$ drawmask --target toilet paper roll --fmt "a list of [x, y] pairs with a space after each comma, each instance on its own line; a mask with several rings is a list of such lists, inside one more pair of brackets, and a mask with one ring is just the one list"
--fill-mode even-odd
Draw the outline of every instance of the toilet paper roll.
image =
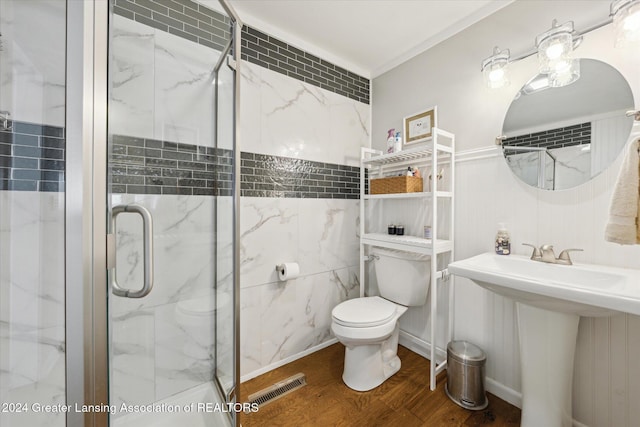
[[297, 278], [300, 272], [299, 264], [295, 263], [283, 263], [278, 266], [278, 275], [280, 280], [283, 281]]

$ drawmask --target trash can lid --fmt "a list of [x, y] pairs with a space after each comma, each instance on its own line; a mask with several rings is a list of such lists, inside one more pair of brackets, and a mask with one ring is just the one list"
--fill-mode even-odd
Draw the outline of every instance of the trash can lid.
[[448, 353], [453, 357], [463, 362], [483, 362], [487, 359], [484, 351], [477, 346], [467, 341], [452, 341], [448, 343], [447, 349]]

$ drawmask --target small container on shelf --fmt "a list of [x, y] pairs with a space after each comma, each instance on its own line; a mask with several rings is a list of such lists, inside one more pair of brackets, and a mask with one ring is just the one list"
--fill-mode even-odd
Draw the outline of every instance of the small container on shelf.
[[400, 235], [400, 236], [404, 235], [404, 226], [400, 225], [397, 225], [395, 226], [396, 230], [396, 235]]
[[388, 234], [391, 235], [396, 235], [397, 231], [397, 227], [395, 225], [391, 224], [392, 225], [388, 225]]

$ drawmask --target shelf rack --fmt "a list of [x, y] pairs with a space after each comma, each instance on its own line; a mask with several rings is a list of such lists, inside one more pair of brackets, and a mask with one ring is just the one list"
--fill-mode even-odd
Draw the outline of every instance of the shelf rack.
[[[360, 193], [361, 198], [360, 209], [360, 271], [361, 283], [364, 283], [365, 271], [365, 263], [369, 260], [365, 252], [366, 246], [375, 246], [430, 255], [431, 276], [430, 285], [431, 316], [430, 341], [430, 390], [436, 390], [436, 376], [446, 368], [446, 358], [439, 365], [435, 356], [438, 349], [446, 354], [446, 342], [444, 347], [438, 347], [436, 341], [438, 300], [438, 286], [446, 281], [450, 281], [448, 300], [448, 341], [452, 339], [453, 331], [453, 279], [449, 279], [448, 269], [438, 270], [438, 255], [448, 253], [449, 262], [454, 259], [454, 213], [455, 135], [438, 128], [432, 128], [432, 139], [423, 145], [391, 154], [385, 154], [380, 151], [367, 148], [361, 148]], [[366, 224], [366, 200], [392, 200], [415, 199], [424, 201], [423, 209], [431, 208], [431, 217], [432, 239], [409, 235], [401, 236], [390, 235], [378, 232], [368, 232]], [[366, 170], [370, 178], [374, 171], [377, 176], [389, 175], [396, 171], [401, 171], [418, 162], [430, 165], [423, 173], [423, 182], [429, 183], [429, 176], [436, 177], [440, 166], [447, 164], [448, 168], [449, 191], [440, 191], [438, 179], [430, 180], [429, 188], [425, 191], [414, 193], [381, 194], [372, 195], [365, 193]], [[436, 237], [442, 235], [438, 229], [438, 200], [448, 200], [449, 229], [447, 235], [448, 239], [440, 239]], [[364, 298], [364, 285], [360, 286], [360, 296]], [[449, 141], [445, 145], [442, 140]]]

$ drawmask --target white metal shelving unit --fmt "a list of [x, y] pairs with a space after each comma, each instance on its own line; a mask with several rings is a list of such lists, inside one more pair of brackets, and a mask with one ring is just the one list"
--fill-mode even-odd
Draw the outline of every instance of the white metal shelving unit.
[[[446, 264], [454, 260], [454, 201], [455, 135], [438, 128], [433, 128], [431, 141], [418, 147], [391, 154], [385, 154], [381, 151], [365, 148], [361, 148], [360, 193], [361, 197], [360, 210], [360, 271], [361, 283], [364, 283], [365, 271], [365, 264], [369, 259], [366, 253], [366, 246], [376, 246], [430, 255], [431, 275], [430, 286], [431, 316], [430, 341], [430, 390], [436, 390], [436, 376], [446, 368], [446, 359], [437, 365], [436, 353], [438, 348], [446, 354], [446, 346], [439, 348], [436, 343], [438, 296], [438, 288], [444, 282], [450, 280], [446, 265], [438, 270], [438, 254], [448, 254]], [[400, 236], [386, 234], [386, 230], [368, 230], [366, 218], [366, 200], [393, 200], [416, 199], [422, 201], [422, 209], [431, 209], [431, 217], [432, 239], [426, 239], [421, 236], [406, 235]], [[390, 175], [417, 164], [428, 165], [421, 172], [423, 179], [423, 192], [373, 195], [365, 194], [365, 171], [368, 171], [368, 179]], [[441, 200], [449, 200], [447, 209], [448, 219], [448, 230], [439, 230], [438, 218], [440, 214], [437, 203]], [[447, 335], [451, 341], [453, 332], [453, 283], [451, 279], [449, 288]], [[440, 191], [438, 179], [428, 179], [436, 176], [444, 164], [448, 169], [448, 190]], [[360, 296], [364, 297], [364, 286], [360, 287]]]

